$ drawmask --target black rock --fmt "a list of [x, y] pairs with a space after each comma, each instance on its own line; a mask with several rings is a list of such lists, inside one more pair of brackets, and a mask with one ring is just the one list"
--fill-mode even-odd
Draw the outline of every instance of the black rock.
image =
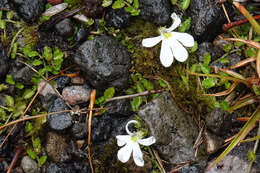
[[82, 139], [87, 136], [87, 133], [88, 131], [86, 123], [74, 123], [71, 129], [72, 135], [77, 139]]
[[200, 44], [197, 51], [196, 50], [196, 54], [198, 57], [200, 62], [203, 62], [203, 58], [205, 55], [205, 54], [209, 53], [211, 56], [211, 61], [214, 61], [221, 57], [224, 53], [224, 51], [218, 46], [214, 46], [212, 43], [208, 42], [204, 42]]
[[219, 62], [215, 62], [210, 64], [211, 66], [215, 66], [221, 68], [225, 68], [229, 66], [235, 65], [236, 64], [242, 60], [242, 57], [238, 55], [236, 53], [230, 54], [226, 57], [224, 58], [228, 60], [228, 62], [224, 63]]
[[100, 89], [104, 89], [113, 86], [120, 90], [126, 87], [128, 83], [130, 63], [131, 58], [129, 54], [123, 46], [118, 42], [112, 38], [104, 35], [97, 37], [93, 40], [85, 41], [78, 49], [74, 57], [74, 61], [78, 64], [83, 72], [85, 72], [85, 79], [95, 88]]
[[228, 132], [228, 128], [229, 130], [232, 122], [232, 117], [229, 113], [225, 111], [220, 108], [215, 108], [214, 110], [209, 113], [206, 117], [206, 124], [207, 128], [211, 130], [213, 132], [218, 135], [222, 135]]
[[9, 2], [9, 0], [0, 0], [0, 8], [3, 8], [10, 9]]
[[[192, 0], [189, 7], [188, 11], [187, 11], [190, 15], [192, 19], [191, 29], [193, 35], [198, 42], [209, 41], [213, 41], [214, 38], [222, 32], [222, 24], [226, 23], [227, 21], [225, 17], [224, 13], [222, 9], [221, 4], [217, 3], [216, 4], [216, 0]], [[228, 12], [228, 14], [232, 14], [230, 5], [226, 2], [225, 6]]]
[[58, 33], [62, 36], [67, 37], [72, 36], [73, 32], [73, 25], [71, 20], [67, 18], [63, 20], [55, 25], [55, 27]]
[[90, 173], [90, 171], [88, 167], [82, 163], [79, 163], [79, 161], [75, 161], [71, 163], [61, 164], [52, 163], [46, 168], [44, 169], [46, 170], [42, 172], [46, 173], [79, 173], [77, 172], [84, 173]]
[[[47, 121], [50, 128], [57, 131], [61, 131], [66, 129], [72, 125], [72, 118], [70, 113], [66, 112], [65, 113], [61, 113], [48, 116]], [[65, 102], [61, 98], [57, 98], [50, 107], [48, 111], [48, 113], [60, 111], [66, 110], [70, 110], [69, 109]]]
[[129, 26], [130, 21], [132, 16], [131, 15], [131, 14], [127, 12], [122, 8], [123, 9], [112, 9], [107, 12], [105, 18], [107, 25], [113, 27], [117, 28], [121, 28]]
[[71, 78], [66, 76], [62, 76], [60, 77], [54, 79], [54, 80], [56, 83], [56, 88], [58, 89], [62, 89], [69, 85], [71, 81]]
[[135, 112], [132, 112], [131, 107], [129, 100], [123, 99], [121, 100], [117, 100], [110, 102], [105, 105], [105, 107], [111, 108], [106, 111], [106, 113], [111, 114], [120, 114], [120, 116], [124, 116], [128, 117]]
[[139, 0], [140, 7], [141, 13], [140, 11], [140, 15], [144, 20], [148, 20], [152, 22], [153, 22], [158, 25], [168, 25], [171, 21], [171, 17], [170, 19], [171, 13], [170, 8], [171, 10], [171, 5], [169, 0]]
[[27, 22], [31, 23], [36, 21], [44, 11], [45, 9], [46, 0], [13, 0], [12, 2], [18, 14]]
[[88, 35], [88, 33], [89, 33], [87, 28], [83, 27], [79, 28], [79, 29], [74, 38], [74, 42], [77, 44], [81, 44], [84, 40], [85, 41]]
[[17, 71], [15, 70], [10, 70], [13, 71], [12, 74], [13, 77], [15, 81], [25, 83], [31, 83], [31, 80], [34, 74], [34, 73], [28, 66], [24, 66], [26, 67], [23, 67]]
[[9, 60], [6, 53], [1, 41], [0, 42], [0, 82], [2, 82], [8, 72], [10, 64], [9, 66], [9, 63], [10, 61]]

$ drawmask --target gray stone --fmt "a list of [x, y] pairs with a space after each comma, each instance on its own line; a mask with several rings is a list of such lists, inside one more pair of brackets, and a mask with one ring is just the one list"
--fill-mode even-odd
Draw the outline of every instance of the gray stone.
[[0, 8], [3, 8], [10, 9], [9, 0], [0, 0]]
[[112, 38], [108, 36], [103, 35], [95, 38], [91, 40], [84, 42], [78, 49], [74, 57], [74, 61], [78, 64], [83, 72], [85, 72], [85, 80], [89, 82], [94, 88], [100, 89], [104, 89], [113, 86], [120, 90], [126, 87], [128, 83], [130, 63], [131, 58], [129, 54], [125, 48], [118, 42]]
[[40, 16], [44, 11], [45, 9], [46, 0], [14, 0], [10, 2], [12, 2], [18, 14], [27, 22], [35, 22]]
[[21, 166], [24, 172], [27, 173], [38, 173], [40, 172], [40, 168], [38, 167], [37, 163], [28, 156], [24, 156], [22, 159], [21, 164]]
[[55, 27], [57, 31], [61, 36], [68, 37], [72, 35], [73, 33], [73, 25], [70, 19], [67, 18], [63, 20], [55, 25]]
[[171, 10], [170, 12], [171, 6], [169, 0], [139, 0], [140, 8], [141, 12], [140, 13], [141, 18], [145, 19], [143, 20], [148, 20], [158, 25], [169, 25], [170, 22], [171, 24], [171, 17], [170, 19], [171, 14]]
[[[47, 118], [47, 121], [49, 126], [52, 130], [61, 131], [65, 130], [72, 125], [72, 118], [70, 113], [69, 112], [65, 112], [63, 113], [59, 113], [51, 115], [50, 114]], [[65, 102], [61, 98], [57, 98], [50, 107], [48, 111], [48, 113], [61, 111], [65, 110], [69, 110], [69, 109]]]
[[177, 105], [171, 97], [170, 93], [163, 93], [146, 105], [139, 110], [138, 114], [145, 122], [148, 126], [150, 130], [150, 134], [156, 138], [156, 142], [154, 146], [156, 147], [158, 151], [161, 158], [171, 162], [172, 163], [177, 163], [191, 161], [195, 161], [195, 152], [192, 147], [196, 139], [198, 134], [198, 130], [196, 125], [193, 121], [190, 115], [185, 114], [184, 112], [179, 109]]
[[9, 66], [9, 60], [5, 51], [4, 45], [3, 47], [1, 40], [0, 42], [0, 82], [2, 82], [8, 72], [10, 64]]
[[88, 86], [84, 85], [85, 86], [70, 86], [63, 89], [62, 94], [63, 97], [65, 101], [71, 105], [75, 105], [81, 103], [83, 103], [89, 101], [91, 90]]
[[[204, 172], [207, 173], [243, 173], [247, 172], [249, 166], [248, 155], [248, 150], [253, 150], [254, 146], [254, 143], [243, 143], [239, 146], [237, 146], [227, 155], [214, 167], [208, 171]], [[256, 161], [253, 165], [253, 168], [251, 169], [251, 173], [259, 173], [260, 167], [260, 154], [259, 150], [256, 154]], [[209, 162], [209, 164], [213, 162], [216, 159], [213, 159], [213, 160]]]
[[25, 83], [31, 83], [31, 80], [33, 76], [34, 72], [27, 66], [23, 67], [17, 71], [13, 72], [12, 75], [15, 81]]

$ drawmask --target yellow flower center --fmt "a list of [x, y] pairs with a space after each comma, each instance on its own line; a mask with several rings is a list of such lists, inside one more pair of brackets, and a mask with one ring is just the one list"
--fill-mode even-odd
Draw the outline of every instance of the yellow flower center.
[[138, 136], [136, 135], [132, 137], [131, 136], [131, 140], [135, 142], [136, 143], [138, 139]]
[[160, 34], [161, 34], [167, 39], [169, 39], [172, 35], [172, 33], [168, 32], [167, 32], [165, 27], [160, 27], [159, 30]]

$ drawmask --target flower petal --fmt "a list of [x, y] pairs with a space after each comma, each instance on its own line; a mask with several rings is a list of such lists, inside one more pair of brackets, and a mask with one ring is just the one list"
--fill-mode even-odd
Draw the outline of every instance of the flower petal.
[[160, 54], [160, 60], [161, 62], [164, 67], [169, 67], [173, 62], [173, 54], [167, 40], [163, 40], [162, 43]]
[[145, 47], [152, 47], [159, 43], [162, 39], [161, 40], [161, 36], [156, 36], [158, 37], [147, 38], [142, 40], [142, 45]]
[[118, 151], [117, 156], [120, 161], [124, 163], [128, 161], [131, 155], [133, 148], [133, 146], [131, 142], [128, 142], [127, 144]]
[[145, 146], [149, 146], [155, 143], [156, 141], [155, 137], [151, 136], [151, 137], [143, 139], [139, 139], [138, 142], [140, 144]]
[[187, 33], [172, 32], [172, 36], [175, 38], [185, 46], [187, 47], [191, 47], [194, 46], [194, 40], [193, 36]]
[[171, 16], [172, 19], [174, 20], [172, 25], [168, 28], [165, 30], [168, 32], [170, 32], [177, 28], [181, 23], [181, 19], [179, 17], [176, 13], [172, 13]]
[[124, 145], [130, 140], [131, 140], [131, 136], [127, 135], [119, 135], [117, 136], [116, 137], [117, 141], [117, 145], [119, 146], [123, 146]]
[[139, 124], [138, 121], [134, 120], [131, 120], [126, 124], [125, 129], [129, 136], [130, 135], [132, 137], [136, 134], [131, 132], [130, 132], [128, 128], [129, 125], [134, 123], [135, 124]]
[[144, 166], [143, 154], [141, 150], [139, 145], [137, 144], [139, 143], [134, 143], [133, 148], [133, 157], [134, 161], [137, 166]]
[[180, 62], [184, 62], [188, 57], [188, 53], [187, 51], [180, 42], [175, 39], [173, 35], [172, 37], [170, 37], [167, 41], [171, 49], [173, 55], [175, 59], [179, 61]]

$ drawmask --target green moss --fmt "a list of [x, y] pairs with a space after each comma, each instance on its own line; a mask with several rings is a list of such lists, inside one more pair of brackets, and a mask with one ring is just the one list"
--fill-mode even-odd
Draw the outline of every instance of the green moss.
[[[161, 44], [156, 45], [152, 48], [146, 48], [141, 46], [142, 39], [149, 37], [158, 36], [158, 28], [154, 25], [148, 22], [142, 21], [144, 20], [137, 19], [127, 29], [121, 30], [125, 35], [134, 39], [135, 46], [134, 53], [133, 52], [134, 57], [132, 62], [133, 66], [130, 72], [136, 73], [140, 73], [144, 76], [157, 76], [169, 82], [171, 86], [177, 102], [185, 110], [189, 112], [199, 111], [200, 112], [210, 104], [213, 102], [212, 98], [203, 96], [203, 91], [197, 88], [197, 78], [194, 76], [188, 76], [185, 69], [189, 68], [189, 64], [193, 64], [197, 62], [195, 55], [190, 55], [189, 59], [184, 63], [174, 62], [171, 67], [167, 68], [162, 66], [159, 58], [161, 46]], [[182, 76], [188, 78], [188, 86], [183, 80]]]

